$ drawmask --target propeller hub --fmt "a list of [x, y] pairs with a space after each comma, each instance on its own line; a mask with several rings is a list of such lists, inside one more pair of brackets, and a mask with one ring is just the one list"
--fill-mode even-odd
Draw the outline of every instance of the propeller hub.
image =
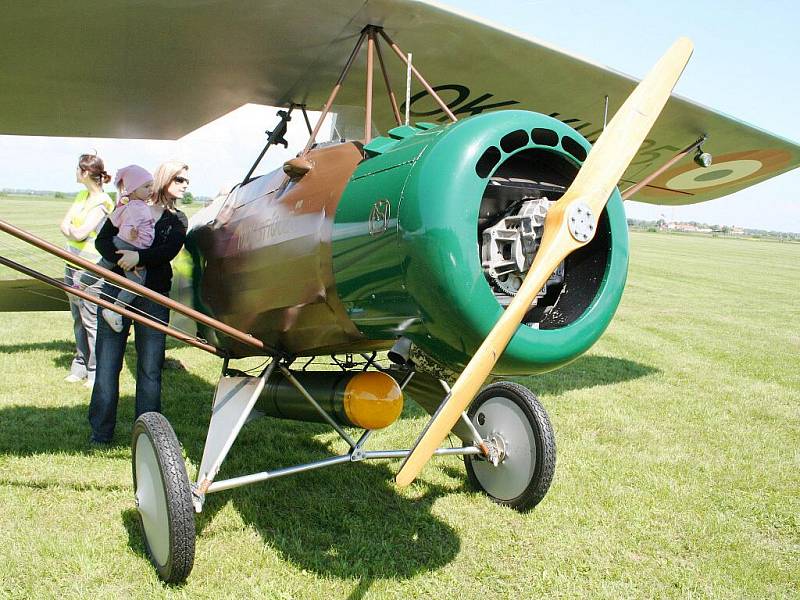
[[575, 202], [569, 209], [567, 221], [569, 232], [576, 241], [583, 243], [590, 241], [594, 236], [596, 227], [595, 222], [595, 217], [590, 206], [583, 202]]

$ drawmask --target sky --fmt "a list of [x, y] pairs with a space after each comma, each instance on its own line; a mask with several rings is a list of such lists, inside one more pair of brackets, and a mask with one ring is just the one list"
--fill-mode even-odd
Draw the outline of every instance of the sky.
[[[800, 18], [800, 4], [785, 0], [694, 1], [590, 0], [448, 0], [441, 4], [485, 19], [640, 79], [678, 36], [685, 35], [694, 40], [695, 52], [675, 90], [678, 94], [793, 141], [800, 142], [800, 120], [796, 117], [800, 101], [800, 70], [795, 62], [800, 54], [800, 36], [796, 31]], [[242, 179], [265, 142], [264, 129], [272, 129], [277, 120], [274, 107], [246, 105], [176, 141], [126, 140], [0, 136], [0, 188], [25, 188], [70, 191], [79, 189], [74, 180], [74, 164], [79, 154], [96, 150], [110, 167], [138, 163], [152, 168], [165, 159], [179, 158], [191, 165], [191, 190], [195, 195], [214, 196], [219, 189]], [[631, 218], [693, 221], [800, 233], [800, 168], [722, 199], [687, 207], [663, 207], [627, 201], [625, 210]], [[302, 148], [307, 134], [301, 119], [294, 119], [288, 133], [289, 149], [271, 148], [258, 172], [274, 169]]]

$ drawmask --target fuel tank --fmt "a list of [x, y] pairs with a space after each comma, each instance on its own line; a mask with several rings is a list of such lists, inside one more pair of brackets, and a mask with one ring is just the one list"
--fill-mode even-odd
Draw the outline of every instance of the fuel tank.
[[[574, 177], [591, 146], [579, 133], [551, 117], [526, 111], [499, 111], [471, 117], [445, 126], [425, 124], [398, 127], [365, 146], [351, 142], [316, 148], [307, 157], [310, 169], [287, 178], [282, 171], [256, 179], [231, 193], [216, 218], [192, 224], [187, 247], [194, 258], [194, 304], [225, 322], [298, 355], [364, 351], [387, 348], [403, 335], [423, 354], [445, 368], [458, 369], [465, 364], [502, 313], [534, 257], [541, 234], [541, 222], [549, 204], [558, 199]], [[621, 298], [627, 272], [628, 252], [627, 227], [620, 194], [615, 190], [602, 216], [595, 239], [566, 260], [542, 291], [495, 368], [494, 374], [531, 374], [555, 368], [577, 357], [596, 341], [608, 325]], [[227, 339], [215, 340], [239, 356], [252, 353]]]
[[[380, 429], [391, 425], [400, 415], [403, 405], [403, 393], [395, 379], [385, 373], [373, 371], [299, 371], [292, 375], [302, 380], [303, 386], [331, 418], [341, 425], [360, 427], [364, 429]], [[271, 376], [256, 404], [257, 409], [272, 417], [310, 422], [326, 422], [321, 415], [279, 371]]]

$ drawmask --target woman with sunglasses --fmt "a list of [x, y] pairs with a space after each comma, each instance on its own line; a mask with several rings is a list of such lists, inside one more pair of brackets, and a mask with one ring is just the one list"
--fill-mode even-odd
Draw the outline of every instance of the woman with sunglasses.
[[[183, 198], [189, 183], [187, 165], [178, 161], [168, 161], [159, 166], [154, 175], [154, 191], [150, 207], [155, 224], [153, 242], [149, 248], [138, 250], [117, 250], [112, 240], [119, 231], [108, 219], [96, 238], [96, 248], [104, 258], [117, 264], [119, 269], [128, 270], [140, 265], [146, 268], [145, 287], [168, 296], [172, 279], [171, 260], [177, 255], [184, 243], [188, 221], [184, 213], [176, 208], [176, 201]], [[122, 330], [117, 334], [102, 318], [98, 323], [96, 350], [97, 361], [96, 376], [89, 409], [89, 419], [92, 430], [91, 442], [102, 444], [110, 443], [113, 437], [119, 393], [119, 378], [131, 321], [124, 317]], [[152, 411], [161, 412], [161, 374], [165, 356], [165, 334], [138, 323], [134, 323], [137, 360], [135, 410], [135, 418], [146, 412]], [[169, 309], [137, 295], [132, 306], [161, 323], [169, 323]], [[116, 289], [106, 285], [103, 291], [113, 296]]]

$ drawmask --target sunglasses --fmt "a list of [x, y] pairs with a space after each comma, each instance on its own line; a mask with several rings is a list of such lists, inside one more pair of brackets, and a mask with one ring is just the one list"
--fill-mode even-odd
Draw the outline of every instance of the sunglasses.
[[189, 179], [181, 176], [173, 177], [173, 181], [180, 184], [189, 184]]

